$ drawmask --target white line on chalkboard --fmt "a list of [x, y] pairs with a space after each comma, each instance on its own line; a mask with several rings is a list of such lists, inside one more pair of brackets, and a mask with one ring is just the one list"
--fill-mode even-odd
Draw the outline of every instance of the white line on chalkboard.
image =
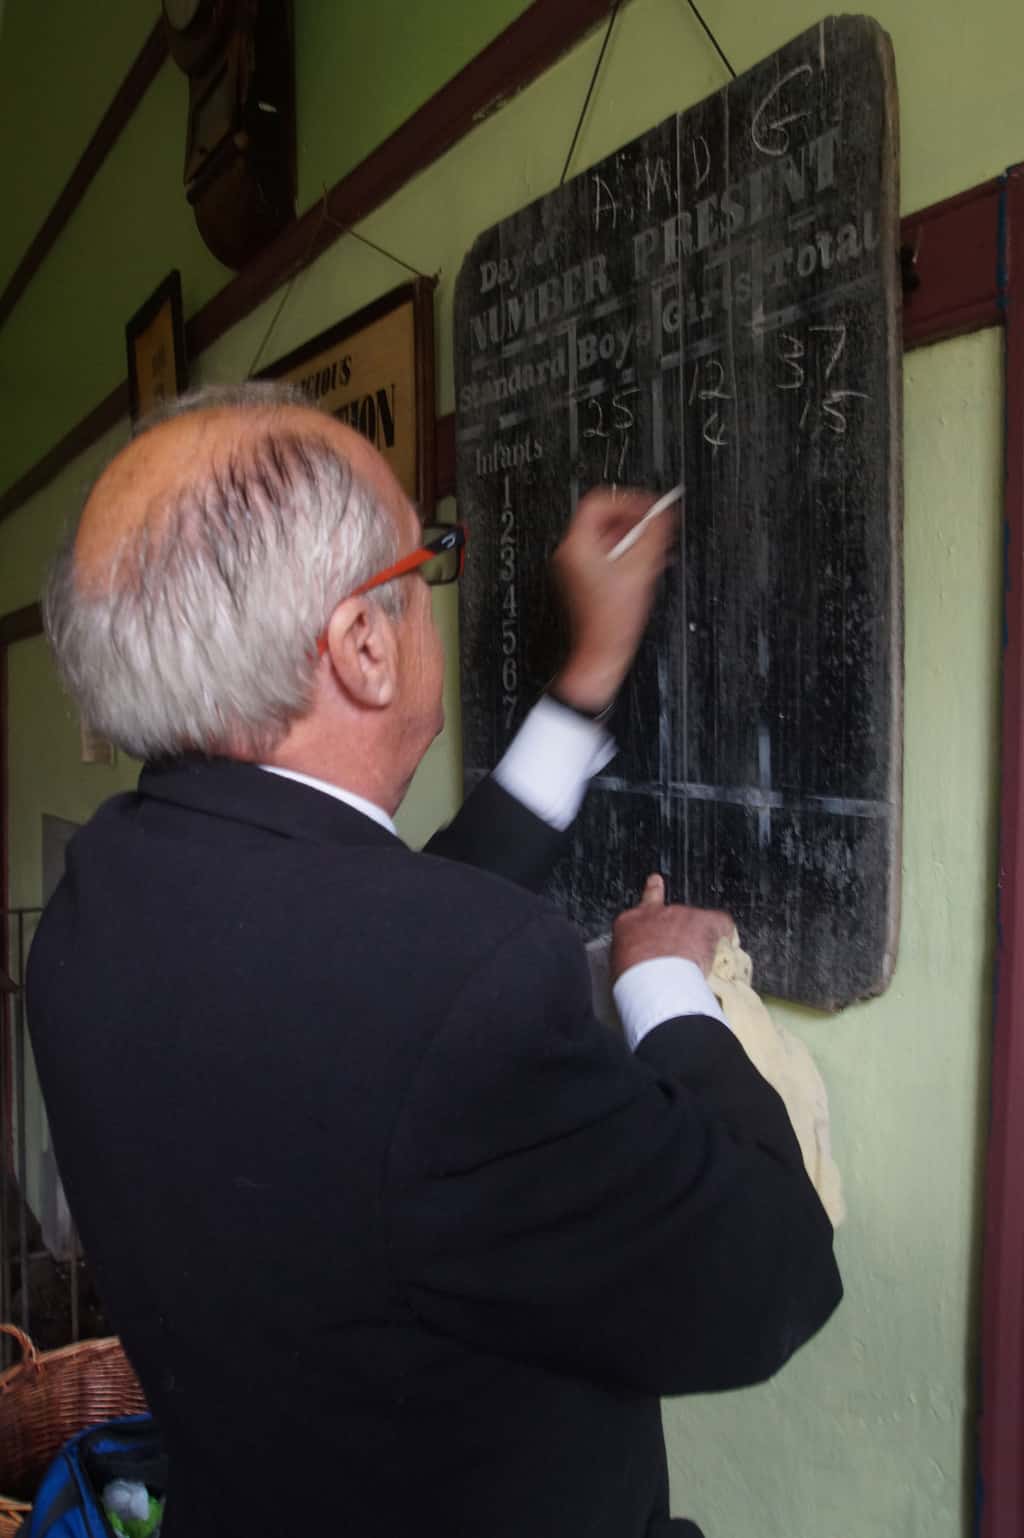
[[[765, 792], [771, 792], [771, 747], [770, 730], [763, 722], [758, 729], [758, 770], [760, 785]], [[771, 810], [766, 806], [758, 812], [758, 835], [760, 848], [764, 849], [769, 846], [771, 838]]]
[[[831, 815], [870, 819], [888, 817], [893, 810], [892, 803], [880, 800], [840, 797], [809, 793], [793, 793], [777, 790], [766, 790], [759, 786], [721, 786], [698, 782], [671, 781], [666, 785], [650, 782], [639, 782], [622, 777], [602, 774], [591, 780], [592, 787], [598, 791], [621, 792], [657, 799], [668, 793], [675, 800], [689, 799], [744, 807], [753, 812], [813, 812]], [[483, 778], [487, 770], [467, 771], [467, 778], [475, 780]]]
[[569, 393], [570, 402], [579, 404], [606, 393], [609, 387], [605, 380], [596, 380]]
[[[747, 324], [756, 338], [781, 326], [793, 324], [820, 314], [826, 314], [843, 299], [868, 290], [875, 279], [869, 278], [856, 279], [806, 301], [773, 311], [757, 310]], [[713, 338], [706, 345], [712, 348], [717, 344]]]

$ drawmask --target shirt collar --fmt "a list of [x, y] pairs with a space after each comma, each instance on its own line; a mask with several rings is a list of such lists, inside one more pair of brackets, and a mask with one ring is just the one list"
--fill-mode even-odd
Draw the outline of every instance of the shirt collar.
[[299, 772], [261, 763], [258, 767], [265, 772], [289, 779], [321, 792], [342, 802], [364, 815], [397, 837], [397, 830], [390, 816], [381, 808], [354, 793], [322, 780]]

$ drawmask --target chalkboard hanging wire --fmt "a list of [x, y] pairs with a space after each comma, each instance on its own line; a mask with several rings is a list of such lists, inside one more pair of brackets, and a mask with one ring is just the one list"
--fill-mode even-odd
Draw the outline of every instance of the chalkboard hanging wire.
[[424, 278], [429, 276], [354, 229], [343, 225], [330, 215], [327, 188], [322, 188], [321, 216], [315, 227], [309, 243], [286, 287], [250, 367], [248, 377], [252, 377], [275, 329], [297, 278], [307, 266], [325, 225], [332, 227], [342, 235], [349, 236], [374, 250], [417, 277]]
[[689, 7], [700, 24], [726, 68], [732, 79], [736, 79], [736, 72], [718, 42], [713, 32], [701, 14], [693, 0], [687, 0]]
[[621, 0], [614, 0], [599, 54], [594, 68], [561, 175], [558, 186], [564, 185], [573, 156], [608, 45], [616, 17], [620, 8]]
[[415, 276], [429, 280], [429, 276], [370, 239], [360, 234], [355, 229], [348, 229], [345, 233], [375, 251], [383, 255]]
[[324, 226], [326, 215], [325, 207], [315, 227], [307, 247], [286, 286], [261, 341], [248, 371], [247, 378], [252, 378], [263, 355], [291, 294], [295, 283], [300, 274], [306, 269], [320, 234]]
[[429, 276], [377, 243], [360, 233], [352, 227], [343, 225], [330, 214], [327, 187], [322, 186], [322, 206], [324, 220], [343, 236], [350, 236], [364, 245], [384, 256], [413, 275], [430, 281]]

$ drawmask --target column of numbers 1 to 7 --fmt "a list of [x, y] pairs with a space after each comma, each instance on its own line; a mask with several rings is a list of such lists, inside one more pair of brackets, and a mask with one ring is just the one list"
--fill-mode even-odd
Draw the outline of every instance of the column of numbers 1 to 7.
[[500, 599], [501, 629], [500, 675], [502, 716], [506, 732], [512, 729], [517, 712], [519, 701], [517, 560], [516, 539], [516, 518], [511, 496], [510, 476], [504, 476], [504, 493], [500, 516], [499, 561], [498, 579]]

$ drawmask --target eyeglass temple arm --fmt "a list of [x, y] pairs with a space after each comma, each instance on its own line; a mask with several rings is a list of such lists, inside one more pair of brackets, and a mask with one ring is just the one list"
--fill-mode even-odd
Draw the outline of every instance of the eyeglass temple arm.
[[367, 592], [425, 564], [435, 557], [432, 552], [419, 548], [353, 590], [351, 596], [362, 596]]

